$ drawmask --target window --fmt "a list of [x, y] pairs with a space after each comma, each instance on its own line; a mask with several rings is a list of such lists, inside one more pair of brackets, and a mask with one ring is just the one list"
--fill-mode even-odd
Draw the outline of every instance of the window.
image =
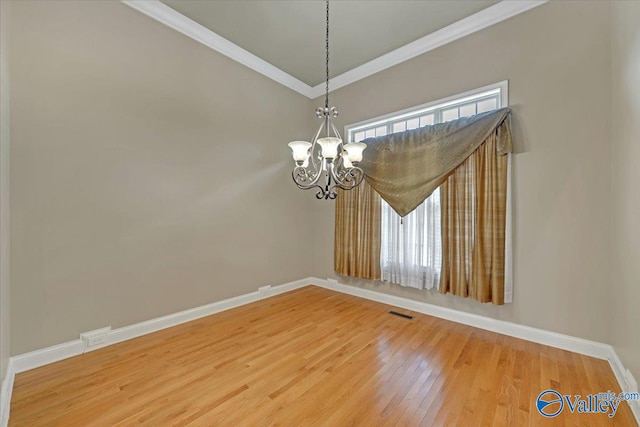
[[[427, 200], [402, 220], [386, 202], [382, 201], [381, 267], [382, 279], [406, 286], [429, 289], [437, 287], [439, 282], [442, 256], [440, 221], [440, 195], [438, 189]], [[395, 133], [466, 117], [499, 108], [507, 105], [507, 81], [502, 82], [405, 110], [347, 126], [345, 132], [348, 142], [354, 142], [369, 138]], [[508, 219], [507, 232], [509, 233], [510, 222]]]
[[499, 108], [507, 104], [506, 100], [507, 92], [507, 81], [499, 83], [415, 107], [345, 127], [348, 142], [356, 142], [365, 139], [413, 129], [424, 126], [448, 121], [477, 114]]

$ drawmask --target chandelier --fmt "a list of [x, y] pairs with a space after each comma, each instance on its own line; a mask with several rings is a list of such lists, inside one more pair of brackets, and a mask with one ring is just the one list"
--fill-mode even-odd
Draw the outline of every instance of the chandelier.
[[[293, 170], [292, 177], [298, 188], [306, 190], [317, 188], [316, 198], [320, 199], [331, 200], [337, 197], [336, 189], [349, 190], [359, 185], [364, 177], [364, 172], [357, 166], [362, 159], [366, 144], [359, 142], [344, 144], [340, 135], [331, 119], [338, 116], [338, 110], [334, 107], [329, 107], [328, 95], [329, 91], [329, 0], [326, 4], [326, 72], [325, 103], [324, 107], [318, 107], [315, 112], [317, 118], [322, 119], [322, 123], [316, 133], [311, 142], [303, 141], [293, 141], [288, 144], [292, 151], [292, 155], [296, 165]], [[325, 136], [319, 137], [324, 132]]]

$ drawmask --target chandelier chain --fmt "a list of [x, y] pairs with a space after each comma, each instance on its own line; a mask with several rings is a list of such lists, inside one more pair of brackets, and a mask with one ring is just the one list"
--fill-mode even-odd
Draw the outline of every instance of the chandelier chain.
[[325, 108], [328, 109], [329, 79], [329, 0], [327, 0], [326, 3], [326, 61], [326, 77], [325, 98]]

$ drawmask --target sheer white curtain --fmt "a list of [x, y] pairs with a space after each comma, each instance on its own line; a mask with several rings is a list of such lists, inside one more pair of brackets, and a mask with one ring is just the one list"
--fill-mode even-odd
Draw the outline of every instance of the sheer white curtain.
[[419, 207], [402, 219], [386, 202], [382, 201], [381, 272], [382, 279], [393, 283], [420, 289], [430, 289], [438, 286], [440, 278], [441, 262], [441, 255], [440, 194], [438, 188]]

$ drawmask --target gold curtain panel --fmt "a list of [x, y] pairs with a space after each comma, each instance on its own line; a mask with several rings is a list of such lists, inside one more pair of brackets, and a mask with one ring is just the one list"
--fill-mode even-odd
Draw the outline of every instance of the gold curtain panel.
[[[404, 217], [418, 206], [437, 188], [509, 117], [510, 109], [505, 108], [469, 117], [399, 133], [365, 140], [367, 147], [364, 158], [360, 165], [364, 172], [366, 181], [400, 216]], [[495, 145], [498, 154], [505, 154], [513, 151], [508, 123], [497, 134], [498, 138]]]
[[364, 181], [360, 186], [348, 191], [338, 190], [338, 196], [336, 200], [335, 211], [334, 270], [340, 274], [347, 276], [379, 280], [381, 276], [380, 268], [381, 222], [381, 197]]
[[503, 132], [508, 132], [508, 127], [505, 122], [494, 131], [474, 153], [455, 169], [440, 187], [442, 246], [442, 266], [439, 291], [463, 297], [470, 297], [481, 302], [490, 302], [497, 305], [504, 305], [505, 231], [507, 208], [506, 203], [507, 195], [508, 157], [498, 154], [497, 144]]

